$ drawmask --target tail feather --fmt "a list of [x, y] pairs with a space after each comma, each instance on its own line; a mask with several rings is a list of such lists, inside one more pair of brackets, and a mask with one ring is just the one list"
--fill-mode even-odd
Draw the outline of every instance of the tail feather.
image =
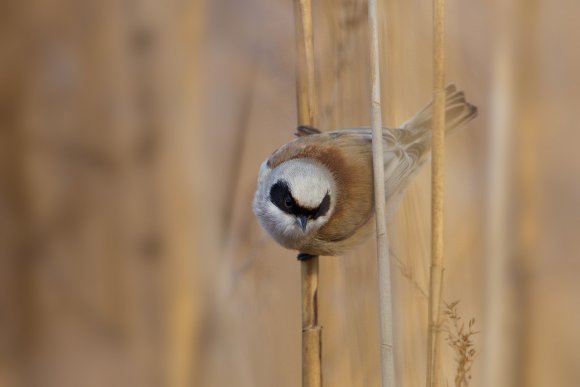
[[[477, 116], [477, 108], [466, 101], [464, 92], [458, 91], [454, 84], [446, 86], [445, 92], [446, 96], [445, 107], [445, 112], [446, 132], [449, 132], [463, 125], [473, 119]], [[433, 113], [432, 102], [431, 102], [413, 117], [402, 125], [401, 129], [411, 132], [412, 143], [417, 141], [421, 141], [425, 140], [425, 136], [431, 136], [432, 118]]]
[[[385, 184], [387, 195], [387, 218], [391, 218], [403, 196], [404, 192], [412, 177], [429, 158], [429, 152], [431, 147], [432, 123], [432, 102], [428, 105], [407, 122], [398, 130], [388, 130], [383, 132], [386, 141], [394, 146], [387, 149], [385, 155]], [[457, 90], [454, 85], [448, 85], [445, 90], [446, 95], [445, 116], [447, 133], [463, 125], [477, 116], [477, 108], [466, 101], [464, 93]]]

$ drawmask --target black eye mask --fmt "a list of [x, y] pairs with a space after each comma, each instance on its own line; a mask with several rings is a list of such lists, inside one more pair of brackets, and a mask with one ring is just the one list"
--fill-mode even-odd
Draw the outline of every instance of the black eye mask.
[[312, 219], [316, 219], [321, 216], [324, 216], [328, 211], [330, 207], [330, 197], [328, 193], [325, 196], [318, 208], [310, 209], [299, 206], [292, 196], [287, 183], [283, 180], [279, 180], [271, 187], [270, 194], [270, 201], [280, 209], [285, 212], [297, 216], [304, 216]]

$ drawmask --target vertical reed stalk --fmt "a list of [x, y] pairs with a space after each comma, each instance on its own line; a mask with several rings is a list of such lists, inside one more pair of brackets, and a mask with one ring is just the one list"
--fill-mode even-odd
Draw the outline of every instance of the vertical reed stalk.
[[515, 113], [517, 124], [512, 127], [518, 140], [518, 147], [514, 149], [515, 157], [514, 195], [518, 200], [512, 199], [516, 212], [516, 234], [514, 250], [517, 278], [515, 286], [515, 313], [516, 323], [514, 365], [514, 386], [521, 387], [532, 385], [531, 375], [530, 371], [533, 367], [534, 314], [533, 289], [534, 276], [537, 269], [537, 243], [539, 239], [538, 200], [536, 189], [538, 182], [537, 172], [541, 169], [538, 160], [539, 104], [537, 99], [539, 74], [537, 70], [537, 56], [536, 52], [539, 21], [539, 1], [535, 0], [517, 0], [516, 24], [518, 45], [521, 51], [517, 61], [522, 71], [518, 71]]
[[[302, 298], [302, 387], [320, 387], [322, 383], [321, 360], [321, 328], [318, 324], [318, 283], [319, 261], [318, 255], [301, 262]], [[317, 112], [315, 86], [315, 76], [311, 0], [294, 0], [297, 49], [297, 101], [298, 121], [299, 125], [317, 126]]]
[[443, 278], [443, 212], [444, 190], [444, 147], [445, 125], [445, 98], [444, 85], [445, 81], [444, 30], [444, 0], [433, 0], [433, 33], [434, 37], [433, 44], [433, 85], [432, 168], [432, 228], [430, 281], [428, 323], [427, 364], [426, 387], [436, 387], [440, 385], [441, 376], [440, 355], [441, 340], [440, 309]]
[[513, 305], [509, 271], [511, 244], [508, 237], [509, 231], [510, 161], [510, 151], [513, 146], [512, 130], [515, 126], [514, 107], [516, 103], [516, 86], [515, 82], [517, 45], [514, 32], [515, 2], [499, 2], [496, 25], [495, 54], [492, 69], [492, 85], [490, 109], [491, 117], [488, 148], [486, 221], [485, 296], [485, 316], [483, 336], [483, 385], [498, 387], [514, 386], [513, 379], [513, 349], [508, 322], [510, 310]]
[[392, 324], [393, 319], [392, 312], [392, 302], [389, 251], [386, 227], [385, 206], [386, 208], [385, 188], [382, 125], [380, 76], [380, 59], [377, 0], [369, 0], [368, 5], [370, 36], [371, 93], [371, 111], [373, 166], [377, 240], [377, 255], [379, 295], [381, 371], [381, 387], [393, 387], [395, 382], [394, 367], [393, 339]]

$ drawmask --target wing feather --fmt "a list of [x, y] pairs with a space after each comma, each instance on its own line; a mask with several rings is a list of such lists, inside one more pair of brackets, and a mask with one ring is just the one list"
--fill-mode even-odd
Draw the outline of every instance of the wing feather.
[[[429, 158], [431, 141], [432, 102], [428, 105], [399, 128], [383, 128], [384, 151], [385, 181], [387, 200], [387, 215], [392, 216], [411, 178]], [[476, 107], [466, 102], [464, 93], [456, 89], [455, 85], [450, 85], [445, 88], [446, 96], [446, 131], [448, 132], [462, 126], [477, 115]], [[357, 135], [366, 139], [369, 145], [372, 141], [372, 132], [370, 128], [350, 128], [338, 130], [328, 134], [334, 137]]]

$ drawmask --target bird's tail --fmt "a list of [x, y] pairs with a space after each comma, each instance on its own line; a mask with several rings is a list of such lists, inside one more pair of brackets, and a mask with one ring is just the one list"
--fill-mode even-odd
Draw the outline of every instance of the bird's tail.
[[[464, 92], [458, 91], [455, 85], [451, 84], [445, 88], [445, 93], [446, 97], [445, 104], [445, 114], [446, 132], [448, 133], [453, 130], [462, 126], [473, 119], [477, 116], [477, 108], [466, 101]], [[409, 132], [411, 138], [409, 139], [411, 143], [420, 142], [424, 141], [430, 143], [433, 110], [431, 102], [409, 120], [402, 125], [401, 129]]]
[[[395, 211], [411, 178], [429, 158], [432, 132], [432, 117], [433, 111], [431, 102], [417, 114], [405, 123], [397, 130], [388, 130], [383, 132], [386, 141], [396, 146], [385, 151], [385, 173], [388, 177], [385, 182], [387, 193], [387, 217], [391, 218]], [[477, 116], [477, 108], [466, 101], [463, 92], [457, 90], [454, 85], [450, 85], [445, 88], [446, 100], [445, 115], [446, 133], [460, 127]], [[401, 153], [397, 153], [397, 146], [403, 150]]]

